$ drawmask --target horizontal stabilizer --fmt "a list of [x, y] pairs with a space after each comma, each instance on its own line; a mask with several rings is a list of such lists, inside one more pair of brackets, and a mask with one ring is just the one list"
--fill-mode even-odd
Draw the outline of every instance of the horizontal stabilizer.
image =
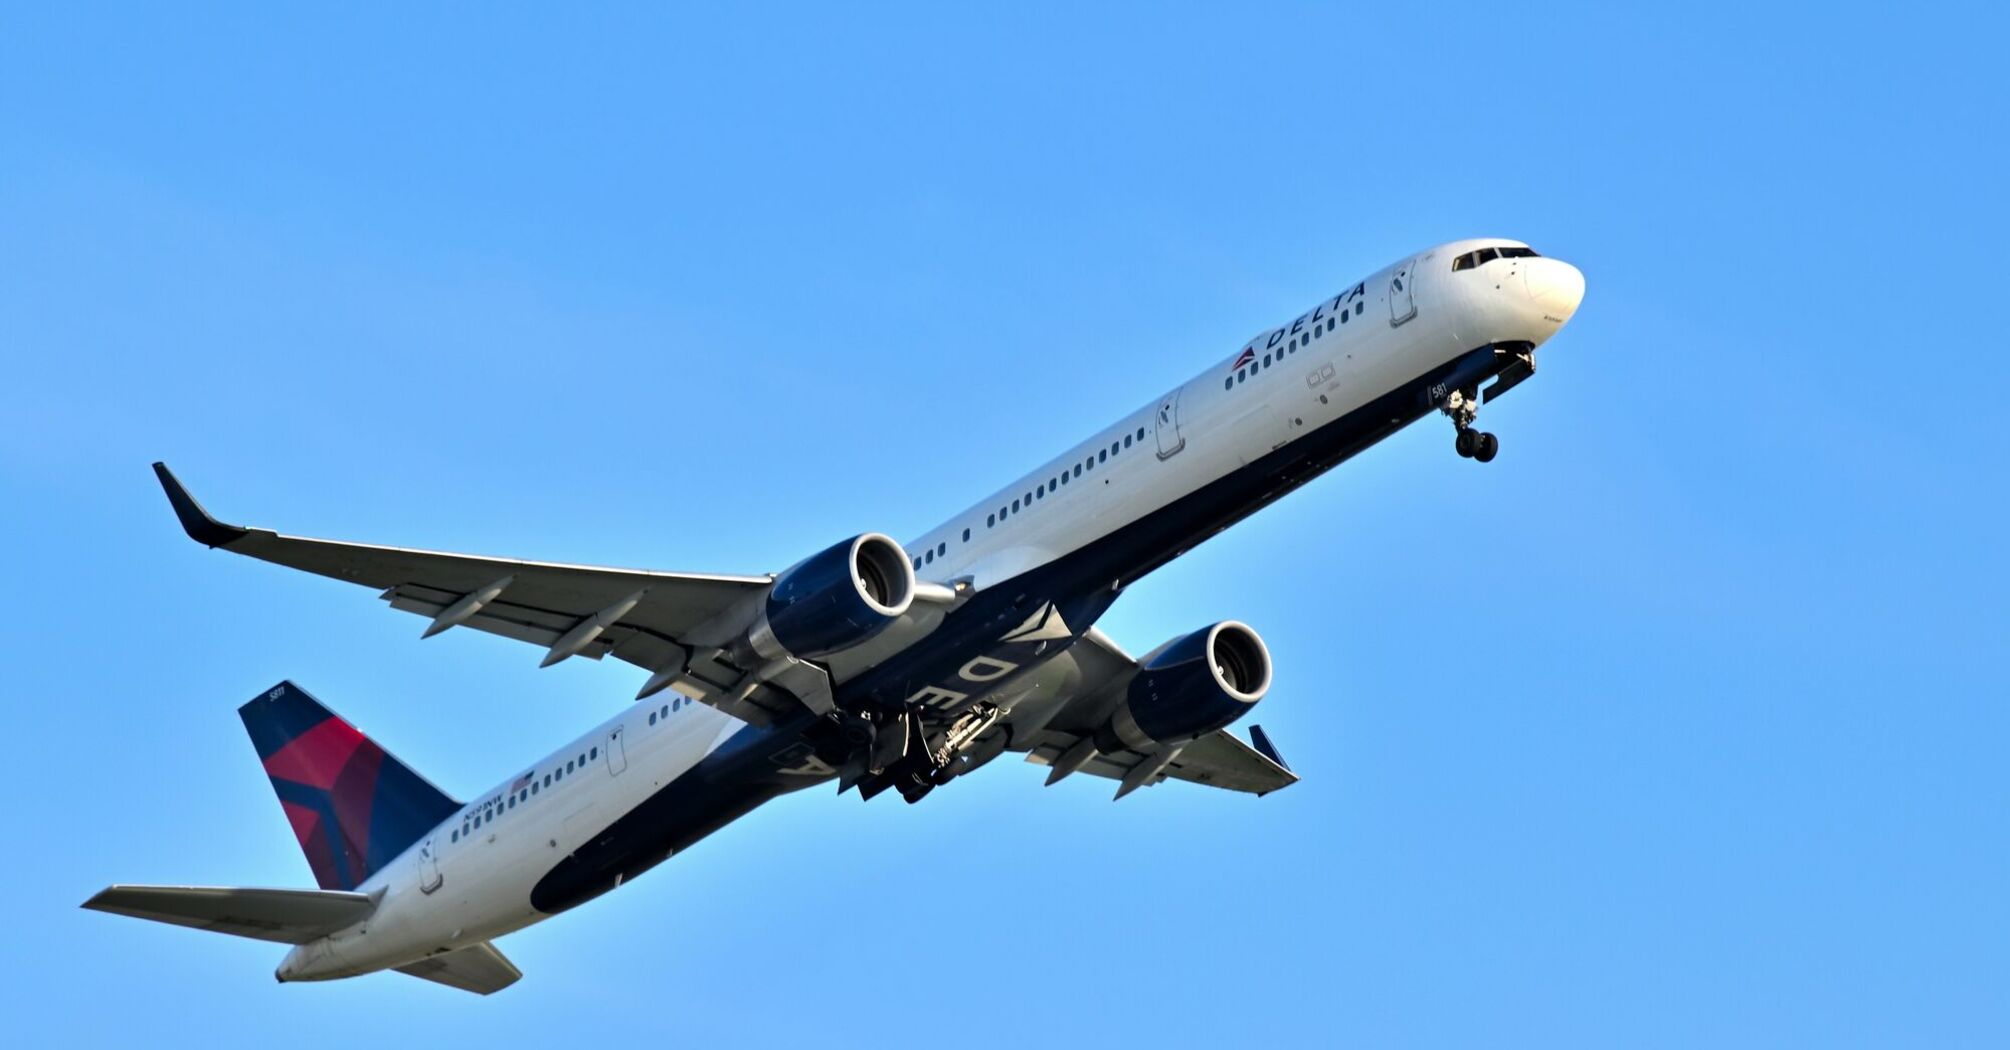
[[81, 905], [88, 909], [280, 943], [303, 944], [359, 922], [373, 912], [377, 903], [371, 895], [343, 891], [217, 887], [112, 885]]
[[487, 995], [515, 983], [522, 976], [521, 972], [488, 941], [472, 946], [432, 956], [415, 963], [397, 968], [398, 972], [478, 994]]

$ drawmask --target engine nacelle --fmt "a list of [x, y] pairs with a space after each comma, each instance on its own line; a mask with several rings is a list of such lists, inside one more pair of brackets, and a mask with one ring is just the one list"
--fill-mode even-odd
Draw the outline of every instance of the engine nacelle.
[[776, 656], [775, 649], [800, 658], [815, 659], [862, 644], [903, 616], [914, 598], [915, 580], [913, 566], [901, 546], [886, 535], [869, 533], [844, 541], [803, 561], [779, 575], [767, 595], [750, 639], [756, 651]]
[[1247, 714], [1268, 690], [1272, 674], [1271, 660], [1262, 639], [1247, 625], [1229, 620], [1172, 641], [1146, 658], [1108, 724], [1098, 735], [1098, 749], [1108, 754], [1125, 746], [1148, 753], [1166, 745], [1178, 745], [1223, 728]]

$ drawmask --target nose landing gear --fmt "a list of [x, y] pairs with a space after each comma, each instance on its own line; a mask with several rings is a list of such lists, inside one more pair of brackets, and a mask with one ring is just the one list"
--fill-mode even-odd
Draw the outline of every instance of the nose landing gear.
[[1497, 454], [1499, 446], [1498, 438], [1493, 433], [1466, 428], [1458, 431], [1455, 438], [1455, 449], [1460, 456], [1474, 459], [1482, 463], [1491, 462]]
[[1494, 434], [1477, 430], [1473, 426], [1480, 404], [1477, 391], [1453, 390], [1440, 405], [1439, 409], [1452, 419], [1455, 427], [1455, 450], [1461, 457], [1474, 459], [1482, 463], [1491, 462], [1499, 451], [1499, 441]]

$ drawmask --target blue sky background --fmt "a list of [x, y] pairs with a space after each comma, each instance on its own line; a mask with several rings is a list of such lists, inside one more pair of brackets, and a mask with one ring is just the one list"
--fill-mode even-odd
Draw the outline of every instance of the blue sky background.
[[[7, 897], [15, 907], [0, 976], [11, 1036], [32, 1043], [353, 1046], [1239, 1044], [1409, 1046], [2004, 1045], [2010, 1038], [2003, 497], [2004, 21], [1985, 5], [1773, 11], [1766, 5], [1097, 7], [583, 10], [536, 18], [474, 4], [330, 19], [237, 10], [11, 5], [0, 33], [0, 526], [6, 550]], [[911, 536], [1330, 292], [1425, 244], [1487, 233], [1519, 237], [1586, 270], [1589, 296], [1530, 384], [1486, 413], [1505, 450], [1490, 468], [1456, 459], [1442, 423], [1416, 426], [1136, 586], [1103, 625], [1135, 650], [1223, 616], [1256, 624], [1279, 662], [1262, 721], [1306, 780], [1262, 801], [1174, 784], [1110, 805], [1110, 785], [1003, 761], [914, 807], [808, 793], [783, 800], [610, 897], [502, 942], [527, 979], [486, 1001], [392, 974], [319, 987], [274, 985], [275, 947], [82, 912], [75, 905], [112, 880], [303, 886], [311, 881], [232, 710], [290, 675], [452, 792], [474, 792], [625, 704], [642, 673], [578, 660], [540, 673], [534, 649], [461, 631], [429, 642], [365, 591], [204, 550], [182, 538], [146, 467], [165, 457], [220, 516], [314, 535], [620, 565], [763, 572], [863, 528]]]

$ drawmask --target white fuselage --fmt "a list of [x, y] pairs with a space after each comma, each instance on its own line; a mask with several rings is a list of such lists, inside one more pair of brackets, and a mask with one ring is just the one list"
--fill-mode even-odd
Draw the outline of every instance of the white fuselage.
[[[1167, 395], [1154, 399], [909, 544], [920, 580], [964, 581], [979, 592], [1062, 558], [1487, 344], [1541, 344], [1568, 319], [1582, 293], [1582, 277], [1567, 264], [1544, 258], [1504, 258], [1454, 271], [1449, 260], [1477, 249], [1519, 243], [1487, 238], [1443, 245], [1392, 266], [1334, 295], [1278, 328], [1266, 330]], [[532, 886], [556, 864], [699, 764], [745, 724], [704, 704], [665, 693], [627, 709], [483, 795], [358, 887], [381, 900], [366, 922], [294, 949], [279, 969], [282, 980], [322, 980], [379, 970], [492, 939], [547, 917], [530, 903]], [[869, 652], [831, 660], [834, 680], [860, 673], [888, 654]]]

